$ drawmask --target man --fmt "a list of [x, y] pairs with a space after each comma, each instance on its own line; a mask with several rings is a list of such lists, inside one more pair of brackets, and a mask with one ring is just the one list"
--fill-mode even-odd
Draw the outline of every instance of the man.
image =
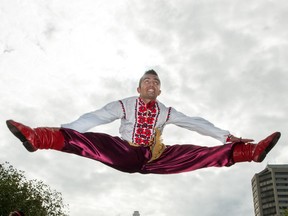
[[[137, 89], [139, 96], [131, 97], [112, 102], [100, 109], [83, 115], [78, 119], [68, 124], [64, 124], [59, 128], [52, 128], [42, 127], [33, 129], [20, 123], [10, 120], [7, 121], [7, 126], [14, 135], [22, 141], [27, 150], [32, 152], [38, 149], [53, 149], [64, 152], [71, 153], [99, 161], [109, 166], [121, 171], [130, 173], [137, 172], [145, 174], [149, 173], [166, 174], [178, 173], [190, 171], [206, 167], [215, 167], [230, 166], [238, 162], [249, 161], [262, 162], [266, 155], [275, 145], [280, 137], [280, 132], [275, 132], [257, 144], [252, 144], [253, 139], [243, 139], [235, 137], [227, 131], [216, 127], [211, 123], [204, 119], [199, 117], [189, 117], [171, 107], [167, 107], [156, 99], [161, 93], [161, 83], [157, 73], [153, 70], [148, 70], [141, 78]], [[224, 145], [209, 147], [205, 147], [188, 144], [165, 146], [161, 141], [160, 136], [166, 124], [173, 124], [199, 133], [203, 135], [210, 136], [221, 141]], [[90, 132], [85, 132], [98, 125], [109, 123], [117, 119], [121, 119], [121, 125], [119, 130], [121, 137], [113, 137], [107, 134]]]

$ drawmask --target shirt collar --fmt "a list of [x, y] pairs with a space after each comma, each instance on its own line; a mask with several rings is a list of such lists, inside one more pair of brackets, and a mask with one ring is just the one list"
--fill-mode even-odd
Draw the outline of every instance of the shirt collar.
[[143, 99], [139, 97], [138, 99], [141, 105], [145, 106], [147, 109], [152, 110], [154, 108], [155, 108], [157, 101], [155, 100], [151, 101], [146, 104], [145, 103]]

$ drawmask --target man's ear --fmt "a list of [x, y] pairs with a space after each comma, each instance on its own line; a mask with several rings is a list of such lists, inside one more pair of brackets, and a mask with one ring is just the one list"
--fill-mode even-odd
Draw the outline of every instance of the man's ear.
[[161, 93], [161, 90], [159, 90], [159, 92], [158, 97]]
[[137, 87], [137, 92], [140, 93], [140, 87]]

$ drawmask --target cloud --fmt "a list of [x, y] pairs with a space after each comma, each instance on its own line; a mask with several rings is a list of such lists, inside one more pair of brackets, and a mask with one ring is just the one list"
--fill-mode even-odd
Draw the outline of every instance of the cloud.
[[[0, 9], [0, 50], [0, 105], [1, 152], [0, 161], [9, 161], [17, 168], [24, 170], [29, 177], [40, 179], [63, 194], [64, 201], [70, 205], [71, 216], [84, 215], [131, 215], [136, 209], [144, 216], [199, 215], [249, 215], [253, 214], [253, 205], [250, 181], [254, 174], [264, 169], [267, 163], [287, 163], [285, 152], [287, 100], [287, 30], [285, 21], [287, 17], [287, 2], [231, 1], [185, 1], [178, 2], [170, 0], [138, 1], [115, 1], [107, 3], [89, 0], [52, 2], [30, 0], [25, 3], [5, 2]], [[26, 152], [17, 139], [10, 134], [5, 125], [5, 120], [12, 118], [34, 127], [41, 126], [57, 126], [75, 119], [82, 114], [99, 108], [112, 100], [117, 100], [128, 96], [135, 95], [139, 77], [147, 70], [153, 68], [160, 74], [162, 85], [162, 93], [159, 100], [189, 115], [205, 117], [219, 127], [229, 130], [237, 135], [259, 140], [275, 130], [283, 131], [282, 137], [279, 143], [262, 164], [248, 163], [237, 164], [229, 168], [211, 168], [178, 175], [153, 175], [125, 174], [110, 168], [98, 162], [55, 151], [38, 151], [32, 154]], [[167, 126], [164, 135], [165, 144], [190, 143], [201, 145], [220, 145], [217, 141], [174, 126]], [[118, 136], [119, 120], [111, 124], [92, 129]]]

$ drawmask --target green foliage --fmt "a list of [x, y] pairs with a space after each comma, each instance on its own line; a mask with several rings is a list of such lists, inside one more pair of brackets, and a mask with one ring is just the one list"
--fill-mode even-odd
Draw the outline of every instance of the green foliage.
[[66, 209], [67, 206], [63, 204], [62, 194], [54, 190], [52, 191], [49, 186], [45, 185], [42, 181], [34, 180], [27, 180], [25, 176], [23, 171], [18, 171], [11, 165], [7, 162], [3, 163], [5, 164], [0, 164], [0, 216], [7, 216], [12, 211], [18, 210], [22, 210], [26, 215], [35, 216], [67, 216]]

